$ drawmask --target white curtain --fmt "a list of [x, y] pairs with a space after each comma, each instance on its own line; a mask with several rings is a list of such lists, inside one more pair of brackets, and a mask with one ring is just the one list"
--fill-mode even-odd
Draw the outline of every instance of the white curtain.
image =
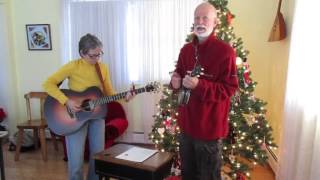
[[[126, 90], [132, 82], [141, 86], [152, 81], [158, 81], [162, 83], [168, 83], [170, 77], [168, 73], [174, 69], [174, 65], [177, 60], [180, 49], [183, 45], [193, 23], [193, 14], [194, 8], [203, 0], [62, 0], [63, 7], [62, 18], [63, 23], [62, 30], [62, 48], [64, 63], [70, 60], [78, 57], [78, 42], [80, 37], [88, 32], [97, 35], [102, 41], [104, 45], [104, 52], [103, 61], [109, 65], [113, 86], [118, 91]], [[129, 131], [137, 131], [144, 132], [144, 139], [147, 140], [147, 134], [150, 132], [153, 121], [152, 115], [156, 113], [156, 104], [159, 99], [159, 95], [142, 94], [131, 103], [125, 107], [129, 121]]]
[[63, 36], [62, 43], [63, 58], [65, 62], [79, 57], [78, 48], [78, 42], [80, 37], [88, 33], [94, 34], [101, 40], [104, 45], [104, 52], [103, 61], [109, 65], [111, 78], [115, 89], [122, 89], [124, 84], [128, 84], [129, 80], [127, 74], [128, 70], [126, 60], [127, 62], [126, 49], [126, 39], [125, 35], [126, 29], [125, 25], [126, 23], [126, 13], [127, 3], [124, 1], [101, 1], [63, 0], [63, 16], [62, 16], [64, 24], [62, 31]]
[[320, 48], [319, 44], [320, 40], [320, 24], [318, 11], [320, 3], [315, 0], [297, 0], [293, 24], [288, 71], [285, 105], [285, 114], [283, 128], [283, 133], [280, 156], [280, 166], [277, 175], [277, 180], [318, 180], [320, 176], [319, 166], [320, 167], [320, 86], [320, 69], [319, 53]]
[[10, 51], [11, 43], [9, 39], [10, 33], [9, 34], [8, 17], [8, 11], [9, 7], [8, 2], [0, 2], [0, 22], [1, 26], [0, 31], [0, 65], [1, 63], [0, 70], [0, 107], [4, 109], [4, 110], [8, 116], [1, 124], [11, 131], [9, 133], [13, 132], [16, 128], [15, 122], [17, 118], [17, 114], [16, 110], [17, 104], [14, 102], [17, 102], [16, 94], [17, 94], [16, 90], [15, 81], [15, 73], [13, 65]]
[[200, 0], [129, 0], [128, 15], [127, 35], [128, 41], [128, 53], [129, 75], [131, 80], [141, 82], [146, 82], [154, 80], [158, 80], [167, 82], [169, 79], [169, 71], [172, 71], [176, 62], [180, 48], [185, 42], [186, 36], [190, 31], [193, 20], [193, 11], [197, 4], [199, 4]]
[[127, 86], [131, 82], [144, 83], [155, 80], [165, 82], [169, 81], [169, 71], [173, 70], [180, 49], [185, 42], [186, 37], [190, 30], [193, 20], [193, 14], [194, 8], [203, 0], [62, 0], [63, 8], [62, 50], [64, 62], [78, 57], [78, 41], [80, 37], [87, 33], [91, 33], [97, 35], [102, 41], [104, 45], [104, 55], [103, 59], [110, 67], [112, 79], [117, 90]]

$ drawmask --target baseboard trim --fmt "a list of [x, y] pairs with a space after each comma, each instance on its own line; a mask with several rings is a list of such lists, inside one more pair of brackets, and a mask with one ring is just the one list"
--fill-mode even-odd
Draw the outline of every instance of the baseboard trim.
[[119, 142], [120, 140], [120, 142], [137, 143], [150, 143], [144, 132], [126, 132], [115, 141]]
[[276, 175], [277, 172], [279, 167], [277, 154], [269, 147], [266, 147], [267, 154], [268, 158], [268, 163], [272, 170]]

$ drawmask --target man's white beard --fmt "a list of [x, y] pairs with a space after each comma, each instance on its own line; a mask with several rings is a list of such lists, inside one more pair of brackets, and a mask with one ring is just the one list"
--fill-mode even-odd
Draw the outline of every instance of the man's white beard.
[[[212, 33], [213, 29], [214, 28], [210, 29], [206, 29], [208, 28], [202, 25], [197, 25], [194, 30], [194, 32], [199, 39], [204, 39], [208, 37]], [[205, 30], [206, 31], [201, 33], [197, 31], [197, 28], [204, 28]]]

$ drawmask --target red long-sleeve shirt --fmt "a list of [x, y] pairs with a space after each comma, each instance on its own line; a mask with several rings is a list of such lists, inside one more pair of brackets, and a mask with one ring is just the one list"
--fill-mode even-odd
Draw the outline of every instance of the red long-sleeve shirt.
[[195, 54], [195, 47], [198, 47], [198, 53], [199, 63], [204, 69], [204, 75], [200, 76], [198, 85], [191, 91], [191, 95], [188, 104], [179, 108], [178, 124], [184, 133], [194, 138], [202, 140], [211, 140], [226, 137], [228, 133], [228, 116], [230, 101], [230, 97], [234, 94], [238, 87], [237, 71], [235, 61], [235, 51], [230, 45], [218, 39], [212, 34], [207, 40], [200, 44], [198, 44], [197, 38], [194, 38], [193, 42], [187, 44], [181, 49], [176, 69], [175, 71], [183, 77], [186, 75], [186, 71], [191, 71], [196, 63]]

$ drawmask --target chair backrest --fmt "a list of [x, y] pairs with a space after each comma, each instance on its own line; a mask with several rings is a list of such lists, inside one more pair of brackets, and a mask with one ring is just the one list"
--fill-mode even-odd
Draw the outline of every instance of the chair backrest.
[[117, 118], [121, 118], [126, 119], [126, 114], [122, 105], [120, 105], [122, 104], [116, 101], [114, 101], [107, 104], [108, 113], [107, 111], [106, 122], [107, 122], [111, 119]]
[[31, 121], [33, 118], [31, 108], [31, 100], [34, 99], [38, 99], [40, 103], [40, 117], [41, 121], [45, 122], [44, 117], [44, 104], [45, 98], [49, 95], [45, 92], [30, 92], [24, 95], [25, 100], [26, 98], [27, 115], [28, 121]]

